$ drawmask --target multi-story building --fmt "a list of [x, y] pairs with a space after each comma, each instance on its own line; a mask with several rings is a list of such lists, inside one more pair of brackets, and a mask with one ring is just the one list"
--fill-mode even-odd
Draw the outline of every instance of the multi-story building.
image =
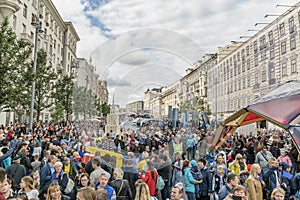
[[[0, 2], [0, 13], [6, 13], [6, 15], [2, 14], [0, 17], [0, 21], [3, 21], [5, 17], [8, 17], [9, 22], [18, 37], [26, 40], [33, 44], [34, 44], [34, 38], [36, 31], [36, 27], [31, 24], [37, 19], [40, 24], [42, 33], [38, 33], [38, 49], [43, 49], [47, 54], [47, 64], [52, 65], [54, 72], [71, 74], [72, 68], [75, 67], [74, 62], [76, 58], [77, 43], [80, 39], [76, 31], [71, 22], [65, 22], [61, 17], [51, 0], [39, 0], [26, 1], [6, 0]], [[10, 8], [13, 6], [19, 7], [19, 10]], [[12, 5], [7, 7], [4, 5]], [[10, 13], [6, 11], [10, 9]]]
[[132, 112], [134, 113], [138, 113], [144, 110], [144, 102], [142, 101], [134, 101], [136, 102], [132, 102], [128, 104], [126, 104], [126, 112], [128, 113]]
[[150, 104], [150, 108], [149, 110], [151, 111], [151, 115], [155, 118], [161, 119], [162, 117], [162, 97], [160, 96], [158, 96], [156, 97], [152, 99], [151, 98]]
[[180, 79], [172, 84], [162, 89], [161, 100], [161, 117], [163, 118], [167, 118], [169, 113], [169, 108], [179, 108], [180, 103], [179, 101], [179, 97]]
[[105, 80], [101, 80], [100, 81], [99, 76], [96, 72], [96, 68], [94, 67], [92, 63], [92, 59], [91, 58], [89, 62], [84, 58], [77, 58], [76, 65], [76, 67], [73, 72], [75, 86], [81, 88], [87, 89], [87, 91], [91, 92], [91, 94], [97, 98], [99, 104], [101, 105], [105, 103], [108, 104], [108, 95], [109, 95], [107, 87], [107, 83]]
[[85, 88], [90, 91], [94, 94], [96, 93], [96, 88], [98, 84], [98, 74], [97, 76], [95, 72], [95, 68], [92, 64], [90, 59], [90, 62], [89, 62], [84, 58], [78, 58], [77, 61], [77, 67], [74, 73], [75, 75], [75, 82], [76, 86], [80, 87]]
[[300, 46], [300, 37], [299, 33], [300, 25], [300, 13], [299, 9], [300, 3], [297, 4], [271, 22], [244, 43], [237, 46], [226, 55], [220, 58], [217, 64], [212, 68], [208, 69], [208, 97], [212, 105], [217, 105], [210, 108], [219, 115], [228, 113], [231, 114], [241, 108], [246, 106], [254, 100], [264, 95], [285, 82], [292, 80], [300, 80], [299, 69], [300, 58], [299, 54]]
[[[37, 47], [39, 49], [43, 49], [47, 54], [47, 65], [52, 65], [52, 70], [60, 74], [68, 74], [70, 76], [76, 66], [76, 57], [77, 43], [80, 39], [76, 31], [71, 22], [65, 22], [61, 17], [51, 0], [0, 0], [0, 23], [7, 17], [10, 25], [13, 29], [19, 39], [25, 39], [33, 45], [36, 45], [34, 40], [36, 32], [38, 34]], [[44, 120], [49, 118], [49, 112], [46, 111], [41, 114], [41, 119]], [[13, 121], [14, 117], [12, 116], [7, 120]]]
[[151, 102], [154, 98], [159, 97], [161, 94], [162, 88], [153, 88], [150, 90], [149, 88], [144, 94], [144, 109], [147, 110], [151, 110], [151, 105], [150, 107]]
[[200, 67], [195, 67], [193, 68], [187, 68], [186, 71], [186, 75], [180, 80], [180, 84], [179, 99], [180, 103], [187, 101], [190, 101], [196, 97], [200, 96], [199, 95], [199, 81]]

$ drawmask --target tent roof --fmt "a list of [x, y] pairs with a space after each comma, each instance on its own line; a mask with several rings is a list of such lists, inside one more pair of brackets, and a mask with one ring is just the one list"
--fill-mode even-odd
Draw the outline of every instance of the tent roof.
[[298, 94], [300, 94], [300, 82], [296, 82], [292, 81], [284, 84], [275, 89], [262, 97], [256, 100], [252, 103], [249, 106], [257, 104], [262, 103], [280, 98], [283, 98], [291, 96]]
[[[289, 82], [280, 86], [264, 96], [258, 99], [246, 107], [241, 109], [226, 119], [222, 123], [223, 129], [230, 127], [237, 127], [260, 121], [265, 120], [269, 121], [274, 124], [282, 128], [287, 129], [294, 126], [300, 122], [300, 82]], [[220, 134], [225, 131], [220, 130], [219, 128], [215, 136], [214, 144], [221, 139], [220, 137], [224, 138], [224, 134]]]
[[287, 128], [288, 126], [293, 125], [299, 123], [300, 105], [300, 82], [289, 82], [281, 86], [255, 101], [246, 108], [250, 111], [265, 118], [279, 126], [283, 128]]

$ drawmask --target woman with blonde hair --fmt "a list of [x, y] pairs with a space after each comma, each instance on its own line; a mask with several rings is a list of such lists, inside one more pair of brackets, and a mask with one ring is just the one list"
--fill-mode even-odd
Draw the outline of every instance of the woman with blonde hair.
[[34, 181], [30, 176], [26, 176], [21, 179], [20, 188], [22, 189], [18, 192], [21, 193], [26, 193], [26, 194], [29, 200], [30, 199], [35, 198], [37, 199], [39, 194], [38, 190], [35, 189], [34, 185]]
[[262, 186], [258, 175], [261, 173], [261, 169], [259, 164], [254, 164], [251, 166], [250, 175], [247, 181], [248, 195], [248, 199], [251, 200], [262, 200], [263, 198]]
[[276, 200], [284, 200], [285, 196], [285, 191], [281, 188], [275, 188], [272, 193], [271, 195], [271, 199]]
[[80, 189], [79, 189], [77, 193], [77, 200], [96, 200], [96, 192], [94, 188], [90, 187], [84, 187]]
[[237, 154], [234, 161], [233, 162], [231, 166], [231, 169], [233, 173], [239, 175], [241, 171], [247, 172], [247, 170], [248, 172], [246, 163], [243, 159], [243, 156], [241, 154]]
[[48, 189], [47, 194], [46, 200], [61, 200], [61, 196], [62, 194], [60, 190], [60, 186], [56, 184], [57, 185], [50, 185]]
[[139, 183], [137, 188], [136, 189], [136, 193], [135, 200], [151, 200], [151, 197], [148, 185], [146, 183], [142, 182], [140, 183]]
[[53, 185], [50, 185], [48, 188], [47, 193], [46, 200], [67, 200], [67, 198], [65, 198], [62, 196], [62, 192], [60, 190], [60, 186], [57, 184]]

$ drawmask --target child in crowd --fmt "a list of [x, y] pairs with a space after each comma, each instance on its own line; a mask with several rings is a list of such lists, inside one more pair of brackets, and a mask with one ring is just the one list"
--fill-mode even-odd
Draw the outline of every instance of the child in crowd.
[[221, 187], [222, 189], [222, 186], [226, 184], [226, 180], [225, 167], [223, 165], [219, 165], [217, 169], [217, 173], [213, 176], [212, 184], [212, 188], [214, 192], [213, 195], [214, 200], [218, 200], [218, 194]]

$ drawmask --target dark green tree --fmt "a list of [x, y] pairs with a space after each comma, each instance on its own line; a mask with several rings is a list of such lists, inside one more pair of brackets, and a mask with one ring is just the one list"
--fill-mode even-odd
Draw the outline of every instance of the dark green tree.
[[54, 88], [54, 82], [57, 78], [57, 74], [52, 69], [52, 65], [46, 66], [47, 60], [47, 54], [43, 50], [39, 50], [37, 53], [37, 62], [36, 73], [33, 77], [35, 80], [36, 85], [35, 92], [35, 101], [34, 108], [36, 112], [36, 119], [38, 122], [40, 115], [41, 111], [48, 108], [52, 105], [52, 92]]
[[70, 113], [71, 115], [73, 111], [73, 97], [74, 85], [73, 78], [72, 76], [64, 75], [63, 77], [58, 80], [54, 87], [55, 88], [52, 94], [55, 101], [56, 106], [55, 106], [60, 112], [61, 108], [66, 112], [66, 121], [69, 120]]
[[110, 115], [110, 107], [111, 106], [107, 105], [107, 103], [105, 103], [101, 105], [101, 109], [104, 117], [106, 117], [109, 113]]
[[8, 111], [9, 110], [16, 110], [18, 103], [22, 105], [24, 109], [28, 108], [30, 100], [30, 90], [31, 88], [26, 76], [25, 75], [26, 71], [30, 65], [30, 58], [32, 50], [32, 45], [24, 40], [18, 40], [14, 31], [9, 26], [7, 17], [1, 25], [0, 30], [0, 72], [1, 76], [0, 93], [0, 110]]

